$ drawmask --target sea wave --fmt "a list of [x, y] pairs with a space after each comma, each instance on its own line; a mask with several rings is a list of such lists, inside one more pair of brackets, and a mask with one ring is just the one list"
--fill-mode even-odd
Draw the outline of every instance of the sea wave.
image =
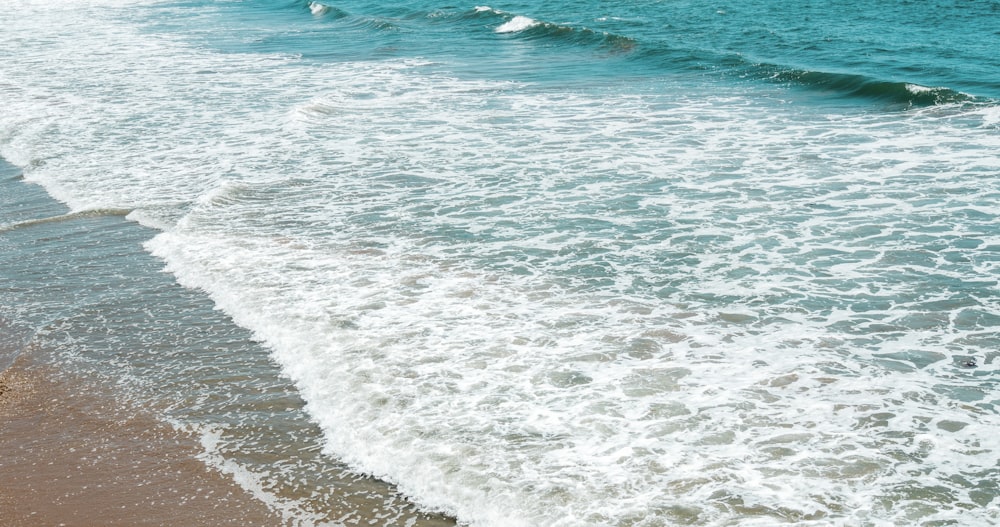
[[817, 91], [829, 92], [835, 96], [869, 99], [907, 108], [972, 102], [977, 99], [972, 95], [945, 87], [929, 87], [910, 82], [885, 80], [857, 74], [849, 74], [791, 69], [781, 69], [770, 66], [763, 66], [760, 71], [776, 70], [766, 78], [775, 81], [794, 85]]
[[487, 6], [476, 6], [470, 9], [447, 8], [428, 12], [412, 12], [397, 18], [385, 18], [347, 12], [314, 0], [294, 4], [300, 9], [309, 11], [313, 16], [342, 18], [349, 27], [379, 31], [400, 29], [401, 20], [430, 19], [436, 23], [453, 24], [474, 32], [491, 31], [497, 38], [541, 43], [552, 47], [554, 54], [561, 49], [586, 48], [629, 53], [630, 59], [647, 71], [658, 73], [705, 71], [808, 90], [824, 96], [882, 103], [893, 109], [903, 109], [984, 101], [980, 97], [946, 86], [934, 86], [911, 79], [887, 79], [863, 73], [831, 71], [790, 66], [779, 62], [754, 61], [740, 54], [688, 46], [672, 40], [654, 41], [647, 38], [594, 29], [577, 24], [557, 23], [538, 18], [526, 13], [515, 13]]
[[559, 42], [564, 44], [595, 47], [624, 51], [629, 51], [636, 47], [637, 41], [631, 37], [572, 25], [554, 23], [536, 19], [522, 14], [515, 14], [483, 6], [477, 6], [472, 10], [461, 14], [462, 19], [486, 20], [491, 23], [494, 33], [521, 39]]
[[686, 49], [678, 47], [644, 45], [644, 52], [636, 56], [639, 60], [660, 70], [691, 71], [711, 72], [718, 75], [742, 78], [749, 81], [779, 84], [794, 89], [801, 89], [832, 98], [851, 99], [885, 104], [890, 109], [905, 109], [957, 104], [997, 104], [996, 100], [978, 96], [945, 86], [927, 86], [911, 80], [886, 79], [859, 73], [848, 73], [800, 68], [776, 63], [756, 62], [735, 54], [714, 52], [702, 49]]
[[94, 208], [81, 210], [59, 215], [43, 217], [6, 224], [0, 224], [0, 233], [11, 231], [17, 229], [48, 223], [72, 220], [82, 218], [108, 216], [126, 216], [133, 211], [130, 209], [108, 208]]
[[524, 31], [541, 24], [537, 21], [527, 17], [518, 15], [495, 29], [495, 32], [500, 33], [514, 33]]
[[332, 6], [318, 2], [309, 2], [308, 7], [312, 14], [317, 17], [336, 18], [343, 18], [349, 16], [346, 12]]

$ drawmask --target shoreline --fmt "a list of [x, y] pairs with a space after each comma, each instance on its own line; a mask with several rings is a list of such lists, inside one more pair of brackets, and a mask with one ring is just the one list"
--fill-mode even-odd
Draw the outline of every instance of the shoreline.
[[[356, 472], [322, 451], [323, 435], [303, 410], [304, 401], [249, 332], [218, 311], [204, 293], [182, 288], [141, 245], [154, 231], [117, 215], [72, 215], [38, 185], [24, 180], [18, 168], [0, 159], [0, 226], [13, 227], [0, 234], [0, 421], [0, 527], [127, 525], [201, 526], [336, 525], [352, 524], [391, 527], [444, 527], [457, 525], [453, 518], [421, 509], [388, 483]], [[187, 424], [219, 424], [225, 441], [219, 452], [208, 452], [201, 438]], [[249, 473], [231, 474], [232, 462]]]
[[284, 526], [281, 517], [232, 480], [198, 460], [200, 449], [195, 438], [186, 436], [163, 423], [128, 406], [98, 386], [47, 366], [33, 363], [32, 358], [22, 355], [0, 374], [0, 482], [0, 508], [5, 526], [65, 525], [70, 526], [114, 525], [171, 526]]

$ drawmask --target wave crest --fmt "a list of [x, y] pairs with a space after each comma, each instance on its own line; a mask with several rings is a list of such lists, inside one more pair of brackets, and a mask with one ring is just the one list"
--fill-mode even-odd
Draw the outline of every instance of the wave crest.
[[503, 24], [495, 29], [495, 33], [513, 33], [520, 32], [539, 25], [540, 23], [537, 21], [528, 17], [518, 15]]
[[772, 79], [799, 85], [809, 89], [827, 91], [839, 96], [883, 101], [893, 106], [906, 107], [919, 107], [968, 102], [974, 101], [974, 96], [945, 87], [927, 87], [912, 83], [883, 80], [862, 75], [833, 73], [817, 71], [785, 70], [772, 75]]

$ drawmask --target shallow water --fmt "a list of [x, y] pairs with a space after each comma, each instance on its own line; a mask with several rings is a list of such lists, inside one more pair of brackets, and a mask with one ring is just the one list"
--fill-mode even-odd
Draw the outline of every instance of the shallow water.
[[[94, 211], [77, 215], [69, 214], [36, 186], [19, 181], [5, 164], [0, 188], [3, 205], [0, 220], [0, 259], [3, 281], [0, 285], [0, 364], [4, 369], [21, 355], [44, 368], [56, 367], [66, 376], [65, 396], [84, 389], [81, 378], [137, 407], [138, 416], [154, 415], [183, 435], [201, 438], [201, 460], [234, 480], [280, 513], [287, 525], [322, 524], [333, 521], [373, 521], [372, 525], [452, 525], [448, 519], [420, 513], [388, 484], [359, 475], [334, 458], [323, 454], [321, 433], [305, 412], [299, 394], [248, 331], [235, 325], [202, 294], [182, 288], [162, 270], [162, 264], [141, 249], [154, 232], [124, 219], [121, 214]], [[80, 449], [105, 449], [109, 440], [96, 429], [81, 436], [102, 442], [94, 445], [76, 445]], [[119, 419], [117, 434], [135, 433], [137, 446], [144, 431], [131, 429], [128, 419]], [[91, 427], [116, 418], [110, 413], [83, 424]], [[138, 469], [135, 478], [162, 478], [161, 474]], [[130, 498], [109, 493], [104, 497], [112, 502]], [[64, 419], [80, 424], [57, 412], [47, 422]], [[133, 452], [138, 468], [146, 453]], [[73, 396], [79, 407], [91, 399]]]
[[[669, 2], [466, 6], [293, 2], [123, 2], [106, 0], [41, 13], [27, 0], [2, 15], [4, 62], [0, 70], [0, 152], [85, 221], [69, 240], [100, 261], [125, 237], [161, 260], [136, 253], [107, 273], [128, 284], [134, 312], [120, 312], [118, 295], [67, 316], [73, 329], [119, 351], [118, 338], [142, 343], [143, 353], [67, 354], [76, 366], [100, 372], [173, 420], [225, 424], [206, 428], [206, 451], [276, 499], [295, 522], [320, 523], [346, 467], [393, 482], [417, 503], [473, 525], [864, 525], [935, 524], [991, 525], [997, 521], [997, 387], [1000, 123], [995, 2], [860, 5], [797, 6], [755, 2], [730, 6]], [[32, 265], [3, 271], [13, 278], [43, 273], [51, 292], [3, 299], [10, 320], [26, 320], [90, 286], [96, 268], [78, 265], [79, 254], [32, 250]], [[0, 243], [50, 226], [12, 217]], [[160, 297], [195, 307], [156, 311]], [[57, 325], [42, 334], [63, 344], [72, 341]], [[323, 448], [300, 461], [302, 441]], [[188, 388], [223, 385], [221, 396]], [[23, 262], [26, 241], [6, 255]]]

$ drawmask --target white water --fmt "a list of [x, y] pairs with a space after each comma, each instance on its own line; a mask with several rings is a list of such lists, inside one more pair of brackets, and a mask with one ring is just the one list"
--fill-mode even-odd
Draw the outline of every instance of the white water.
[[[768, 525], [776, 522], [881, 525], [956, 519], [964, 525], [992, 525], [1000, 516], [996, 496], [996, 382], [998, 235], [995, 225], [1000, 141], [994, 109], [933, 108], [906, 113], [818, 113], [772, 93], [737, 85], [694, 96], [686, 86], [561, 92], [523, 85], [452, 78], [421, 62], [308, 64], [289, 54], [217, 54], [107, 18], [100, 7], [41, 13], [24, 1], [0, 15], [4, 66], [0, 67], [0, 153], [74, 209], [134, 209], [131, 217], [164, 231], [147, 245], [185, 285], [204, 289], [238, 323], [254, 330], [297, 385], [335, 454], [359, 469], [390, 480], [422, 504], [447, 511], [474, 525]], [[960, 368], [966, 357], [978, 357], [979, 369]]]
[[509, 21], [499, 26], [494, 30], [498, 33], [512, 33], [522, 31], [538, 25], [538, 22], [528, 17], [522, 16], [515, 16]]

